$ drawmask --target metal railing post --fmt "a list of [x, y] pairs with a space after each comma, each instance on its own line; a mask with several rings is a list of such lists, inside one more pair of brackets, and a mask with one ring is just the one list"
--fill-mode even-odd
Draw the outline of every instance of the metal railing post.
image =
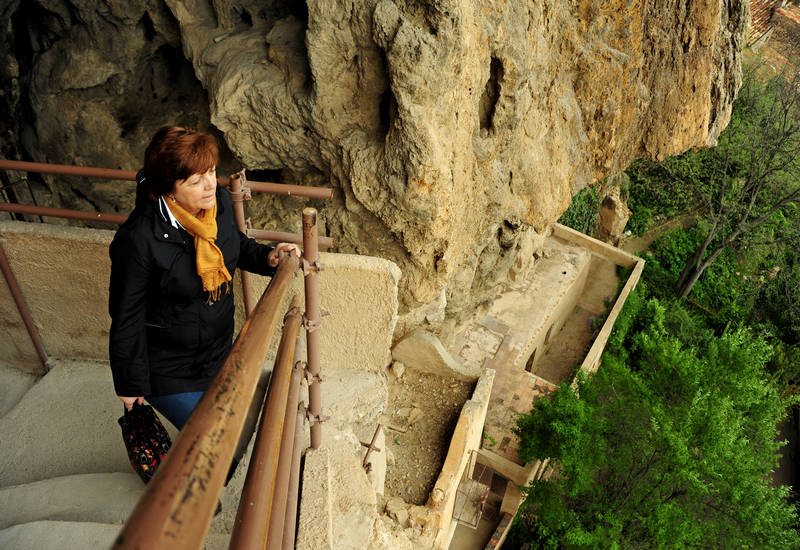
[[288, 490], [287, 491], [287, 499], [284, 523], [284, 533], [281, 546], [282, 550], [294, 550], [297, 522], [297, 514], [299, 490], [300, 467], [302, 456], [304, 436], [304, 404], [300, 403], [296, 411], [295, 436], [292, 458], [292, 464]]
[[291, 473], [293, 448], [295, 440], [296, 413], [298, 408], [300, 384], [303, 372], [303, 363], [298, 361], [293, 368], [284, 417], [284, 421], [276, 485], [271, 506], [272, 512], [269, 523], [269, 528], [266, 548], [280, 548], [285, 531], [286, 510]]
[[311, 425], [311, 447], [315, 449], [321, 445], [321, 424], [322, 420], [321, 387], [320, 334], [321, 318], [318, 275], [321, 268], [319, 261], [318, 242], [317, 210], [309, 207], [303, 210], [303, 264], [305, 292], [306, 320], [307, 362], [309, 386], [309, 418]]
[[[248, 234], [244, 211], [244, 197], [245, 193], [242, 182], [241, 174], [236, 173], [230, 177], [231, 194], [234, 208], [234, 215], [240, 231], [246, 235]], [[243, 294], [243, 300], [246, 316], [249, 316], [255, 304], [255, 299], [250, 272], [240, 270]]]
[[281, 257], [279, 267], [269, 286], [243, 328], [229, 356], [183, 428], [113, 545], [114, 549], [198, 549], [202, 547], [240, 435], [287, 292], [298, 263], [294, 256], [286, 254]]
[[15, 276], [8, 261], [1, 242], [0, 243], [0, 266], [11, 293], [30, 338], [42, 365], [40, 374], [47, 373], [47, 356], [41, 340], [33, 321]]
[[247, 549], [263, 549], [273, 509], [271, 505], [275, 491], [279, 462], [286, 404], [289, 397], [289, 390], [295, 347], [301, 323], [301, 313], [299, 307], [299, 299], [295, 297], [285, 318], [285, 325], [262, 413], [258, 432], [241, 496], [230, 544], [230, 548], [238, 550]]

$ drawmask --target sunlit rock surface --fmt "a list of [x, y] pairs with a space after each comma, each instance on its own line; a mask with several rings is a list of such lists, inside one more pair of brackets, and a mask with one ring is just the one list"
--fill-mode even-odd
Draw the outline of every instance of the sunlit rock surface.
[[[749, 1], [731, 0], [606, 2], [547, 0], [541, 2], [475, 1], [310, 0], [306, 2], [198, 0], [105, 2], [35, 0], [8, 2], [0, 10], [5, 27], [0, 116], [13, 121], [0, 138], [4, 156], [51, 162], [137, 168], [149, 135], [161, 124], [171, 122], [218, 129], [228, 148], [222, 167], [262, 169], [286, 182], [336, 187], [334, 201], [319, 204], [328, 234], [336, 238], [339, 250], [387, 257], [402, 267], [401, 313], [444, 300], [448, 320], [458, 317], [492, 295], [511, 270], [524, 271], [542, 244], [551, 222], [558, 218], [578, 189], [623, 170], [634, 157], [657, 158], [712, 144], [727, 121], [740, 78], [740, 59]], [[132, 195], [124, 184], [61, 183], [46, 179], [62, 204], [128, 210]], [[297, 230], [300, 200], [259, 197], [249, 205], [256, 224]]]

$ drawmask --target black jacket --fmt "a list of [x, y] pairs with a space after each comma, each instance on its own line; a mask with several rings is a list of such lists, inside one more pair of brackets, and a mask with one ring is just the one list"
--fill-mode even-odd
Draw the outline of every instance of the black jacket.
[[[215, 302], [211, 302], [196, 271], [194, 239], [187, 231], [174, 228], [156, 200], [143, 200], [139, 192], [136, 206], [129, 218], [118, 230], [110, 246], [111, 268], [109, 310], [112, 320], [110, 332], [109, 355], [116, 393], [121, 396], [160, 395], [192, 391], [205, 391], [231, 350], [234, 325], [234, 299], [232, 287]], [[235, 223], [230, 193], [221, 188], [217, 188], [217, 245], [222, 251], [227, 269], [233, 275], [235, 268], [271, 276], [276, 268], [269, 267], [267, 257], [272, 248], [258, 243], [241, 233]]]

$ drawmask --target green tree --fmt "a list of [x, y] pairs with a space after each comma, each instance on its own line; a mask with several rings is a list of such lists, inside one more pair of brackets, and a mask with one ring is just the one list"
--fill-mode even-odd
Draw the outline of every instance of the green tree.
[[771, 352], [769, 345], [746, 330], [732, 330], [715, 339], [708, 337], [689, 345], [672, 334], [675, 329], [703, 335], [703, 328], [691, 332], [692, 317], [652, 299], [645, 301], [639, 293], [633, 293], [618, 321], [599, 370], [592, 377], [578, 379], [577, 391], [565, 383], [548, 400], [537, 401], [534, 411], [518, 420], [522, 460], [551, 457], [552, 474], [528, 486], [522, 514], [517, 518], [517, 546], [529, 548], [587, 548], [650, 549], [658, 548], [783, 549], [800, 547], [793, 507], [787, 503], [788, 488], [769, 486], [768, 475], [775, 468], [780, 444], [775, 441], [777, 424], [789, 404], [764, 377], [764, 365]]
[[677, 282], [677, 293], [682, 298], [688, 295], [703, 272], [727, 249], [742, 248], [765, 242], [773, 242], [797, 231], [797, 208], [800, 201], [800, 75], [789, 79], [781, 74], [763, 83], [753, 68], [747, 72], [735, 103], [729, 127], [720, 135], [718, 146], [704, 151], [692, 152], [666, 160], [661, 166], [671, 177], [675, 184], [689, 189], [700, 209], [705, 234], [703, 240], [689, 258]]

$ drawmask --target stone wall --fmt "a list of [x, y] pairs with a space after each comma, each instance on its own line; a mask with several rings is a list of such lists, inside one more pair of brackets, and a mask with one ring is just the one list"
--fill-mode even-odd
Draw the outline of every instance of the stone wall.
[[[114, 232], [31, 223], [0, 221], [0, 239], [49, 356], [107, 360], [109, 319], [107, 310], [110, 263], [107, 250]], [[398, 268], [389, 261], [370, 257], [322, 253], [321, 257], [325, 268], [320, 277], [322, 307], [331, 313], [323, 319], [321, 343], [323, 364], [329, 370], [350, 369], [378, 374], [389, 364], [392, 332], [397, 313], [397, 282], [400, 276]], [[38, 360], [4, 280], [0, 286], [0, 358], [21, 369], [37, 371]], [[302, 277], [298, 273], [289, 292], [302, 294]], [[268, 278], [256, 276], [256, 289], [259, 297], [268, 283]], [[242, 324], [243, 313], [238, 314], [237, 330]]]
[[[541, 247], [547, 227], [561, 215], [578, 189], [619, 172], [635, 157], [661, 158], [690, 148], [710, 146], [727, 123], [740, 78], [740, 60], [749, 13], [747, 0], [565, 2], [557, 0], [538, 2], [475, 1], [397, 2], [390, 0], [311, 0], [287, 3], [276, 0], [133, 0], [124, 3], [75, 0], [10, 0], [0, 10], [4, 56], [0, 63], [0, 116], [13, 123], [0, 137], [4, 156], [61, 163], [137, 168], [148, 136], [162, 123], [174, 122], [216, 129], [229, 149], [222, 162], [223, 172], [241, 165], [286, 182], [335, 186], [335, 200], [321, 207], [324, 223], [342, 251], [388, 258], [401, 266], [400, 307], [403, 314], [445, 296], [447, 317], [460, 317], [488, 298], [516, 264], [533, 262], [531, 251]], [[126, 212], [131, 190], [114, 185], [45, 177], [40, 187], [52, 193], [41, 201]], [[296, 230], [291, 204], [260, 196], [251, 207], [257, 225]]]

